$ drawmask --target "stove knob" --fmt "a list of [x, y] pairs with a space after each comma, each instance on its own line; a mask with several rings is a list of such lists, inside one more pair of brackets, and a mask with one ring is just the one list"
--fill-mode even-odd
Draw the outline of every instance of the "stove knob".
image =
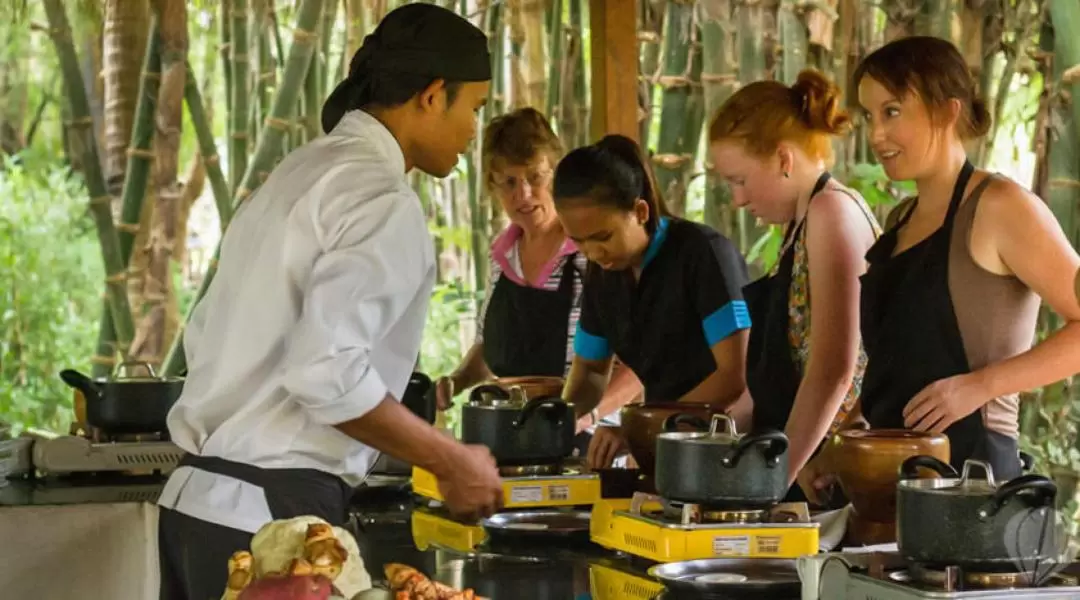
[[[847, 561], [838, 556], [827, 556], [818, 564], [819, 570], [817, 574], [817, 596], [810, 596], [814, 600], [844, 600], [848, 597], [847, 593], [850, 571], [850, 566]], [[809, 578], [804, 573], [802, 578], [805, 584]], [[805, 592], [802, 600], [808, 600]], [[804, 584], [804, 593], [806, 587]]]

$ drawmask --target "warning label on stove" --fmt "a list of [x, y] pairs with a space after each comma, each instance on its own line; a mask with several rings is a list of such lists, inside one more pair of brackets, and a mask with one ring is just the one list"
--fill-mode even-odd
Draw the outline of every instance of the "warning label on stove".
[[750, 536], [717, 536], [713, 538], [713, 552], [714, 556], [748, 556], [750, 553], [750, 545], [751, 541]]
[[543, 486], [523, 486], [511, 488], [510, 503], [543, 502]]
[[778, 554], [780, 551], [781, 538], [778, 536], [759, 536], [756, 538], [757, 552], [759, 554]]
[[568, 485], [550, 485], [548, 488], [548, 499], [552, 501], [568, 501], [570, 498], [570, 490]]

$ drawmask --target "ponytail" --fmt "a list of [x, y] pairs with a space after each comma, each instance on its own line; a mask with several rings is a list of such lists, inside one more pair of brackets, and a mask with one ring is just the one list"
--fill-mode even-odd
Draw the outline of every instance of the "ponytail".
[[585, 198], [597, 204], [627, 211], [632, 211], [638, 198], [644, 200], [649, 208], [649, 218], [645, 225], [650, 234], [656, 231], [661, 217], [670, 216], [659, 190], [653, 173], [639, 145], [631, 139], [621, 135], [613, 134], [605, 137], [595, 144], [576, 149], [563, 158], [556, 169], [554, 185], [554, 198], [557, 207], [571, 201]]

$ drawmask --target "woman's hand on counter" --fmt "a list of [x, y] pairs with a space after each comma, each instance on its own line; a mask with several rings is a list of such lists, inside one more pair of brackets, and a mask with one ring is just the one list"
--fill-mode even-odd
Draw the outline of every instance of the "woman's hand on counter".
[[836, 484], [837, 479], [831, 468], [828, 451], [824, 450], [807, 462], [799, 472], [797, 478], [798, 484], [812, 505], [823, 506], [828, 502], [830, 494], [829, 490]]
[[587, 455], [587, 468], [592, 469], [601, 469], [611, 467], [615, 459], [619, 454], [628, 450], [628, 445], [620, 427], [602, 426], [596, 428], [590, 443]]

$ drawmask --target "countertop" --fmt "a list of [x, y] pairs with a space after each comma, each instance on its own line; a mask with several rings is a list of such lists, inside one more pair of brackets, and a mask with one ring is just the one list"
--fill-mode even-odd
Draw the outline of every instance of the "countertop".
[[591, 543], [538, 542], [492, 545], [488, 542], [481, 543], [468, 553], [455, 550], [429, 548], [422, 550], [417, 547], [412, 531], [412, 514], [422, 509], [423, 500], [386, 489], [361, 490], [357, 493], [352, 526], [367, 568], [376, 582], [383, 578], [382, 565], [392, 562], [408, 564], [434, 579], [460, 589], [473, 588], [479, 595], [496, 600], [679, 600], [662, 591], [662, 587], [647, 575], [649, 561], [610, 551]]

